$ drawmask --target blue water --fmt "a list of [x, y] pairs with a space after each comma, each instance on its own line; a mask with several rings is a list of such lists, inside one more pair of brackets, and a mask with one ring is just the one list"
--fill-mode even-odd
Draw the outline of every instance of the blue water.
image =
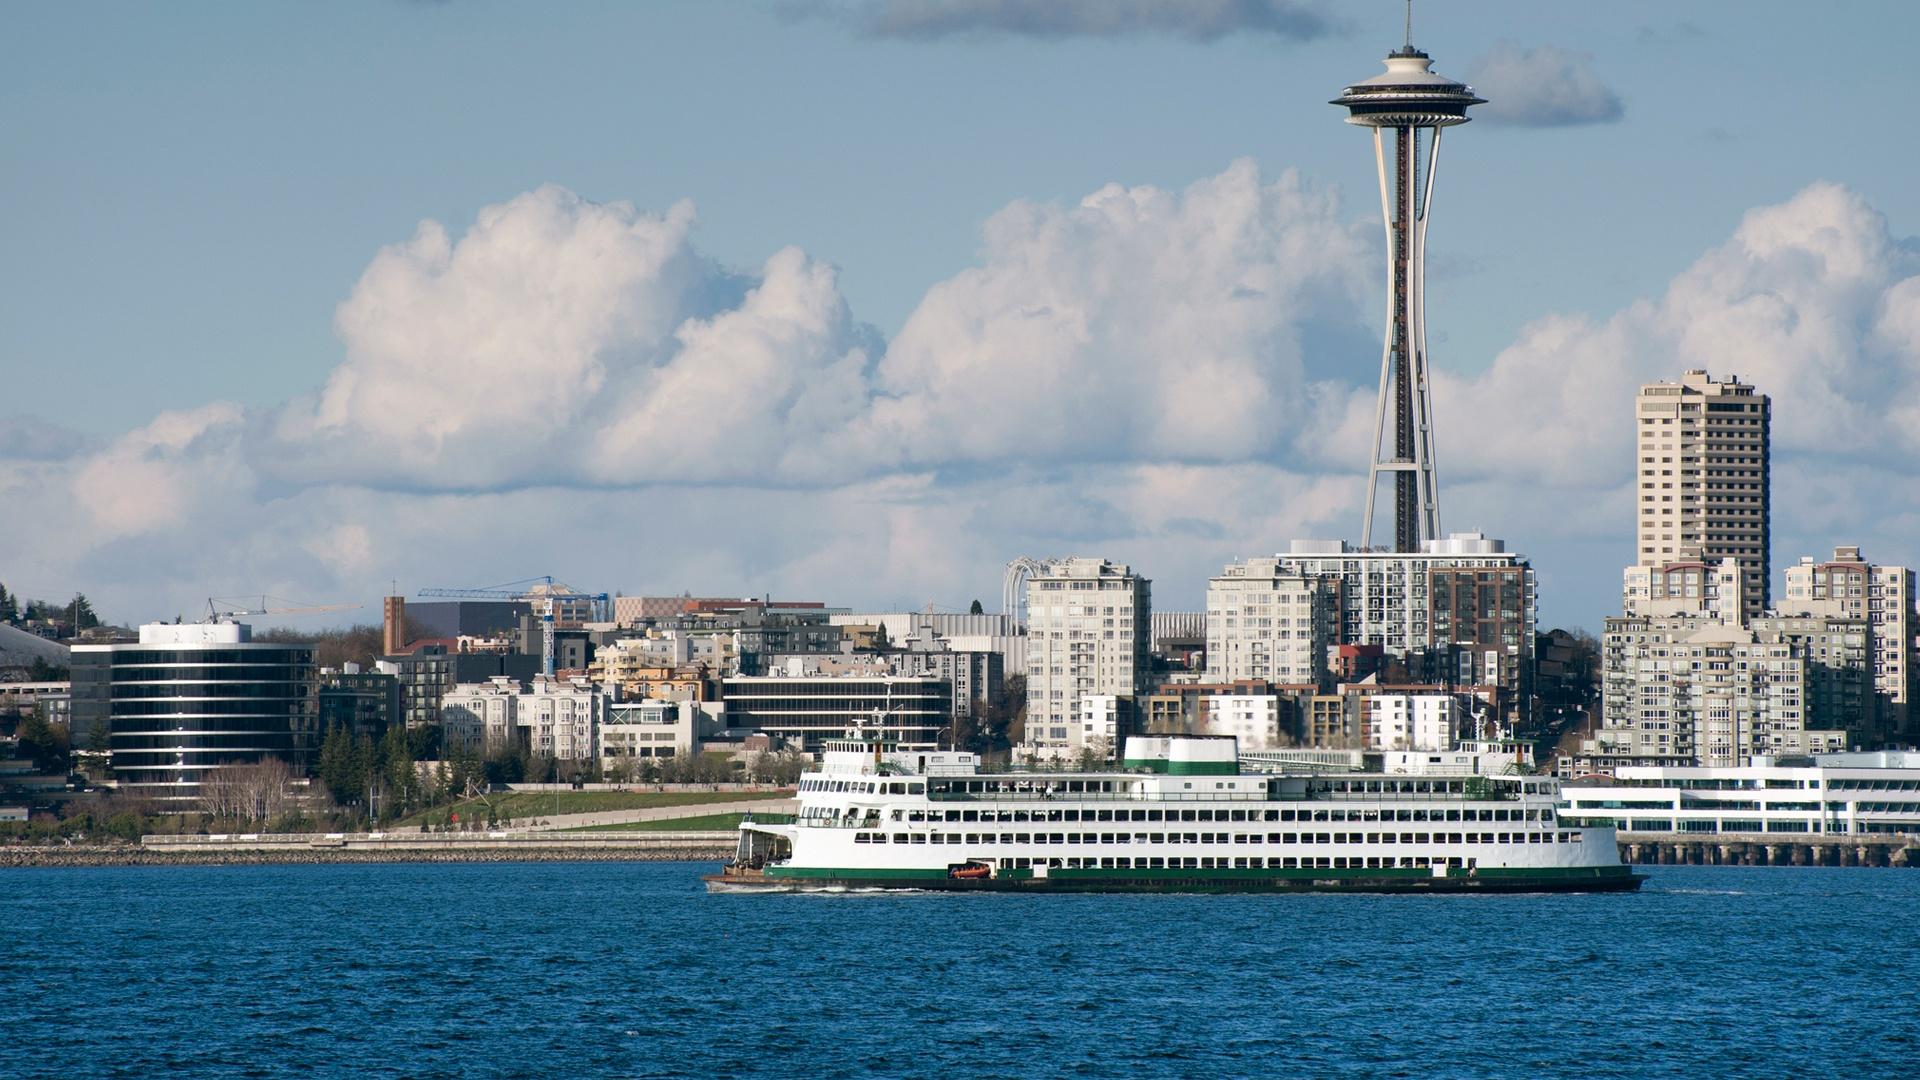
[[682, 1077], [1045, 1076], [1920, 1076], [1920, 871], [1855, 869], [1657, 868], [1639, 895], [1430, 897], [1304, 896], [705, 895], [693, 864], [486, 864], [26, 870], [0, 871], [0, 1076]]

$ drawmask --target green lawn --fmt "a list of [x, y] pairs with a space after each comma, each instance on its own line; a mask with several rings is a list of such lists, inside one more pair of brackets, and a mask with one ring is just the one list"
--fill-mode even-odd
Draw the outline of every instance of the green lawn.
[[728, 831], [737, 830], [744, 815], [739, 813], [733, 813], [615, 824], [580, 827], [558, 831], [567, 832], [640, 832], [663, 831]]
[[[497, 813], [519, 821], [555, 815], [702, 805], [707, 803], [792, 798], [792, 790], [753, 792], [729, 791], [661, 792], [593, 791], [565, 791], [557, 793], [520, 792], [487, 796]], [[463, 821], [487, 819], [487, 802], [472, 798], [450, 808], [460, 814]], [[447, 819], [448, 808], [442, 807], [426, 813], [413, 815], [389, 827], [417, 826], [424, 821], [441, 822]]]

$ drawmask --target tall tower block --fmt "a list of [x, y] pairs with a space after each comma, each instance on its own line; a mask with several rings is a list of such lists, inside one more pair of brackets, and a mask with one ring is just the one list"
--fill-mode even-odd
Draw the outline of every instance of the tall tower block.
[[[1387, 317], [1362, 543], [1370, 547], [1379, 474], [1392, 473], [1394, 478], [1394, 551], [1417, 553], [1423, 540], [1440, 538], [1425, 323], [1424, 261], [1441, 129], [1468, 122], [1467, 107], [1485, 102], [1471, 88], [1432, 71], [1430, 57], [1409, 43], [1385, 57], [1386, 72], [1351, 85], [1330, 103], [1348, 108], [1347, 123], [1372, 128], [1387, 241], [1388, 274]], [[1391, 132], [1391, 163], [1386, 143]], [[1391, 415], [1391, 442], [1386, 436]]]

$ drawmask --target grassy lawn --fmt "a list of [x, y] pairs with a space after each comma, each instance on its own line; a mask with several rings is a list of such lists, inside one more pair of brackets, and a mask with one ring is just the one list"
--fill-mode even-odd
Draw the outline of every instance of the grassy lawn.
[[[792, 791], [749, 792], [731, 791], [656, 792], [595, 791], [564, 791], [557, 793], [520, 792], [489, 796], [488, 800], [498, 813], [519, 820], [568, 814], [700, 805], [709, 803], [792, 798]], [[462, 820], [486, 820], [487, 803], [473, 798], [450, 808], [461, 815]], [[424, 821], [445, 821], [449, 808], [442, 807], [424, 814], [414, 815], [391, 827], [416, 826]]]
[[737, 830], [744, 815], [736, 813], [659, 820], [581, 827], [559, 830], [565, 832], [637, 832], [660, 831], [702, 831]]

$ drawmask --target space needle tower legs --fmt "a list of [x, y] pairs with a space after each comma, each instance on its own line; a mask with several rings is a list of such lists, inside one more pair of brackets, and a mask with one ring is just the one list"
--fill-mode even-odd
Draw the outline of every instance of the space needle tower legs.
[[[1432, 72], [1430, 57], [1408, 45], [1387, 55], [1385, 73], [1352, 85], [1331, 103], [1349, 108], [1348, 122], [1373, 129], [1388, 261], [1387, 315], [1362, 542], [1370, 548], [1379, 478], [1385, 472], [1394, 477], [1394, 551], [1418, 552], [1422, 541], [1439, 537], [1439, 515], [1432, 432], [1433, 424], [1425, 317], [1424, 272], [1426, 242], [1441, 129], [1467, 121], [1466, 108], [1482, 102], [1469, 87]], [[1392, 131], [1391, 164], [1386, 136]]]

